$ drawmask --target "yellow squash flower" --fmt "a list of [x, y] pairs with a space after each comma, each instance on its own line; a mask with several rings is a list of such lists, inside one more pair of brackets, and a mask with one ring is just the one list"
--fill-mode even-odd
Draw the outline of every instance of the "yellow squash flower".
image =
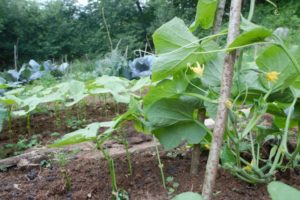
[[266, 79], [271, 82], [275, 83], [277, 81], [280, 74], [279, 72], [275, 71], [270, 71], [272, 72], [268, 72], [264, 75], [266, 75]]
[[189, 63], [187, 63], [187, 66], [195, 73], [201, 77], [203, 76], [204, 70], [204, 66], [205, 68], [204, 64], [202, 65], [199, 64], [199, 62], [196, 62], [196, 67], [191, 67], [193, 66]]
[[244, 167], [242, 168], [246, 171], [251, 172], [253, 168], [253, 165], [255, 165], [255, 160], [252, 160], [251, 163]]
[[245, 171], [251, 172], [252, 170], [252, 166], [250, 165], [248, 165], [243, 168]]

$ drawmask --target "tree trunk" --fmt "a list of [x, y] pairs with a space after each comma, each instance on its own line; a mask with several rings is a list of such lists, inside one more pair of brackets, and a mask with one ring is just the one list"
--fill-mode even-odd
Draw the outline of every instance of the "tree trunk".
[[[226, 106], [226, 102], [230, 99], [231, 88], [235, 61], [236, 57], [236, 51], [232, 51], [232, 52], [225, 55], [223, 73], [222, 75], [221, 86], [219, 103], [215, 123], [215, 127], [213, 133], [213, 138], [209, 155], [206, 167], [205, 178], [202, 193], [204, 200], [210, 200], [212, 197], [212, 193], [215, 185], [215, 181], [217, 173], [219, 161], [219, 157], [220, 151], [222, 145], [225, 127], [228, 115], [228, 111]], [[231, 0], [231, 6], [230, 11], [229, 30], [227, 40], [227, 46], [234, 41], [234, 39], [238, 36], [239, 32], [240, 21], [241, 7], [242, 0]]]
[[[200, 144], [195, 144], [193, 147], [192, 156], [190, 172], [191, 175], [198, 175], [199, 171], [200, 159], [201, 152], [200, 147], [201, 147]], [[200, 109], [198, 115], [199, 113], [199, 118], [200, 122], [204, 124], [205, 119], [206, 111], [205, 109]]]
[[226, 0], [219, 0], [218, 5], [218, 9], [216, 13], [215, 19], [214, 21], [213, 34], [218, 34], [216, 33], [220, 32], [223, 18], [225, 8]]

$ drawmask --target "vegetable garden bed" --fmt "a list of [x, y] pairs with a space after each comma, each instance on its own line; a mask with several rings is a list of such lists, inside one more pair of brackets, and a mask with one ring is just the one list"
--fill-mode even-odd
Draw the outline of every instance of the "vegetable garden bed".
[[[109, 173], [107, 169], [106, 161], [85, 157], [77, 158], [68, 163], [66, 167], [70, 174], [71, 180], [71, 187], [70, 192], [66, 190], [64, 181], [61, 172], [61, 168], [57, 163], [48, 168], [32, 167], [22, 170], [16, 169], [12, 169], [7, 172], [0, 173], [0, 195], [2, 200], [15, 199], [75, 199], [73, 200], [90, 199], [104, 200], [112, 198]], [[187, 191], [195, 191], [200, 192], [202, 185], [202, 178], [204, 174], [205, 164], [207, 159], [206, 155], [202, 156], [200, 164], [200, 174], [196, 177], [191, 177], [189, 173], [190, 161], [190, 154], [182, 155], [178, 151], [176, 157], [172, 157], [166, 154], [162, 153], [161, 158], [164, 165], [167, 180], [174, 179], [167, 183], [168, 190], [175, 189], [172, 194], [168, 196], [168, 191], [164, 189], [161, 183], [160, 174], [156, 157], [153, 152], [144, 152], [146, 153], [135, 154], [132, 159], [133, 169], [133, 176], [128, 175], [128, 169], [125, 155], [115, 159], [118, 185], [127, 190], [132, 200], [163, 200], [168, 199], [175, 194]], [[270, 198], [265, 185], [250, 185], [234, 177], [224, 170], [219, 170], [216, 186], [213, 199], [222, 200], [254, 200], [268, 200]], [[295, 172], [288, 171], [278, 176], [278, 179], [300, 189], [300, 176]], [[178, 187], [172, 187], [178, 184], [179, 183]]]
[[[90, 98], [84, 106], [84, 108], [80, 108], [77, 105], [70, 108], [65, 108], [61, 110], [55, 110], [53, 106], [45, 107], [37, 113], [31, 116], [30, 129], [30, 134], [26, 128], [27, 126], [27, 122], [26, 117], [20, 117], [13, 120], [12, 125], [12, 138], [10, 135], [8, 126], [6, 125], [0, 135], [0, 159], [20, 154], [25, 151], [25, 150], [34, 146], [44, 146], [52, 143], [65, 134], [84, 127], [89, 123], [110, 121], [111, 120], [118, 115], [115, 111], [115, 104], [103, 103]], [[122, 113], [126, 111], [126, 105], [119, 105], [119, 112]], [[132, 129], [128, 131], [137, 133]], [[84, 113], [81, 112], [84, 109]]]

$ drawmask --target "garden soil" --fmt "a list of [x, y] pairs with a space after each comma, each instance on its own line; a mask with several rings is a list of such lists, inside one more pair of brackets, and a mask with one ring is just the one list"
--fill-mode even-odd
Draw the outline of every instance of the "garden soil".
[[[19, 200], [65, 200], [81, 200], [85, 199], [106, 200], [110, 200], [112, 196], [109, 173], [106, 161], [102, 159], [92, 159], [84, 157], [74, 158], [64, 169], [55, 163], [50, 168], [30, 167], [23, 169], [14, 168], [0, 174], [0, 200], [10, 200], [14, 199]], [[134, 154], [132, 159], [133, 169], [133, 174], [129, 175], [126, 157], [122, 156], [115, 159], [118, 187], [127, 190], [131, 200], [166, 200], [171, 198], [175, 194], [187, 191], [201, 192], [207, 155], [202, 156], [199, 176], [195, 177], [190, 177], [189, 172], [190, 162], [191, 158], [189, 153], [183, 156], [178, 154], [175, 159], [166, 155], [161, 155], [166, 177], [175, 177], [172, 183], [168, 183], [168, 187], [172, 187], [175, 182], [180, 184], [173, 194], [169, 196], [166, 189], [164, 189], [161, 183], [161, 178], [156, 157], [153, 152], [144, 152], [146, 153]], [[218, 175], [213, 199], [220, 200], [265, 200], [270, 199], [267, 190], [266, 185], [251, 185], [241, 181], [220, 168]], [[300, 176], [292, 172], [291, 173], [278, 175], [278, 179], [300, 189]], [[71, 179], [71, 187], [69, 191], [67, 190], [63, 176], [63, 170], [67, 171]]]
[[[80, 152], [71, 158], [64, 167], [60, 166], [57, 161], [48, 160], [48, 165], [42, 167], [39, 165], [31, 165], [20, 168], [14, 167], [0, 173], [0, 200], [93, 200], [109, 200], [112, 198], [111, 183], [107, 163], [101, 156], [90, 156], [95, 154], [95, 149], [93, 152], [85, 151]], [[130, 200], [165, 200], [170, 199], [176, 194], [188, 191], [201, 192], [204, 176], [205, 166], [207, 159], [207, 152], [202, 153], [200, 165], [200, 174], [196, 177], [190, 177], [189, 172], [191, 157], [191, 153], [184, 151], [177, 151], [170, 156], [161, 151], [161, 158], [164, 166], [165, 178], [172, 177], [174, 181], [167, 183], [167, 189], [164, 189], [161, 182], [161, 177], [156, 156], [153, 149], [145, 151], [132, 154], [132, 160], [133, 174], [129, 175], [127, 159], [125, 154], [120, 154], [114, 157], [116, 167], [117, 181], [118, 187], [127, 191], [129, 195]], [[220, 168], [217, 178], [213, 199], [218, 200], [269, 200], [266, 184], [251, 185], [238, 179]], [[51, 143], [56, 137], [50, 135], [50, 133], [55, 131], [63, 134], [70, 131], [65, 125], [61, 127], [57, 127], [54, 122], [55, 120], [53, 115], [45, 114], [32, 115], [31, 130], [40, 135], [40, 140], [42, 145]], [[297, 188], [300, 189], [300, 175], [295, 171], [287, 171], [283, 173], [278, 173], [277, 179]], [[93, 108], [87, 108], [88, 121], [106, 121], [111, 119], [116, 114], [112, 113], [108, 113], [109, 117], [102, 116]], [[149, 142], [149, 138], [144, 136], [139, 139], [130, 124], [125, 129], [132, 140], [131, 146], [139, 145], [144, 142]], [[15, 136], [14, 140], [20, 135], [26, 135], [26, 120], [22, 119], [15, 122], [13, 128]], [[3, 134], [0, 138], [0, 146], [9, 142], [9, 138]], [[69, 174], [71, 184], [70, 188], [66, 187], [64, 174]], [[171, 194], [167, 194], [171, 187], [175, 191]], [[64, 114], [62, 115], [61, 121], [67, 120]], [[179, 187], [174, 187], [174, 183], [178, 183]], [[3, 131], [7, 133], [7, 126]], [[115, 144], [108, 144], [108, 146]]]

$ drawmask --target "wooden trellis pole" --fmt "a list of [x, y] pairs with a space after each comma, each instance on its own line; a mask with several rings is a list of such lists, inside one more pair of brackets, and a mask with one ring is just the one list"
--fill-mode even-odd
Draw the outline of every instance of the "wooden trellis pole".
[[[215, 184], [216, 177], [219, 163], [220, 150], [222, 145], [225, 128], [226, 120], [227, 122], [228, 113], [227, 102], [230, 101], [230, 95], [231, 91], [235, 60], [236, 60], [236, 51], [229, 52], [225, 55], [223, 72], [222, 74], [220, 96], [216, 119], [215, 120], [215, 127], [213, 133], [213, 138], [208, 159], [206, 167], [205, 177], [204, 184], [202, 190], [203, 200], [211, 200], [212, 195]], [[240, 19], [242, 0], [232, 0], [231, 2], [230, 15], [227, 40], [227, 46], [232, 43], [239, 34], [240, 24]]]

